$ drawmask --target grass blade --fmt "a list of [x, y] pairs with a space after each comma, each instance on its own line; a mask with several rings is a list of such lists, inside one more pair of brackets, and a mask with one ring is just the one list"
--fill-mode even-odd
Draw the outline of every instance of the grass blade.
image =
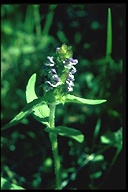
[[111, 10], [112, 9], [108, 8], [108, 12], [107, 25], [107, 34], [106, 49], [106, 57], [110, 56], [112, 52], [112, 21]]

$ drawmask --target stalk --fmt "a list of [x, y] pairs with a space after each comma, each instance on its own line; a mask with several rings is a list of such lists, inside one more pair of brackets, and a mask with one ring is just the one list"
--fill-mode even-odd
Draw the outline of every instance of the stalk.
[[[49, 135], [51, 142], [52, 149], [54, 162], [55, 175], [56, 179], [56, 189], [62, 189], [61, 186], [61, 179], [60, 166], [60, 162], [58, 152], [58, 146], [57, 135], [52, 133], [49, 133]], [[54, 129], [55, 125], [55, 112], [56, 106], [53, 102], [51, 105], [50, 103], [50, 113], [49, 120], [50, 128], [53, 129]]]

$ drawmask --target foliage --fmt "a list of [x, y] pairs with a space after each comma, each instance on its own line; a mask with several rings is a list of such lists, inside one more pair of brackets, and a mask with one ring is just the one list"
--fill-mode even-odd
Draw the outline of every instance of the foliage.
[[[85, 137], [84, 141], [80, 143], [73, 139], [71, 135], [66, 135], [70, 137], [58, 137], [61, 166], [61, 171], [62, 185], [64, 189], [125, 189], [125, 178], [124, 155], [122, 151], [122, 143], [123, 119], [122, 102], [123, 98], [122, 93], [123, 76], [122, 72], [123, 66], [123, 31], [125, 6], [122, 4], [99, 5], [93, 4], [61, 4], [21, 5], [1, 5], [1, 60], [1, 69], [2, 87], [1, 91], [2, 117], [2, 125], [4, 125], [15, 116], [23, 109], [23, 113], [20, 113], [20, 123], [9, 129], [2, 131], [2, 136], [1, 140], [2, 144], [2, 177], [6, 179], [17, 186], [21, 186], [26, 189], [54, 189], [54, 176], [52, 155], [48, 135], [49, 129], [45, 128], [47, 124], [47, 118], [49, 114], [49, 109], [45, 102], [43, 102], [43, 108], [38, 105], [42, 100], [40, 97], [45, 92], [40, 86], [40, 77], [42, 69], [42, 65], [46, 60], [47, 55], [53, 55], [54, 49], [64, 43], [72, 45], [74, 54], [79, 61], [73, 94], [68, 96], [66, 105], [58, 105], [56, 111], [56, 134], [60, 125], [64, 125], [62, 134], [66, 134], [65, 127], [73, 127]], [[101, 105], [96, 106], [79, 104], [82, 100], [77, 98], [85, 98], [95, 100], [104, 98], [108, 101]], [[67, 102], [72, 98], [75, 102], [73, 103]], [[34, 119], [27, 114], [33, 113]], [[25, 98], [25, 92], [26, 90], [27, 104]], [[120, 180], [116, 176], [121, 175]], [[26, 86], [29, 78], [28, 86]]]
[[3, 178], [1, 178], [1, 188], [2, 190], [11, 189], [12, 190], [16, 189], [20, 190], [24, 188], [21, 187], [11, 183], [5, 179]]

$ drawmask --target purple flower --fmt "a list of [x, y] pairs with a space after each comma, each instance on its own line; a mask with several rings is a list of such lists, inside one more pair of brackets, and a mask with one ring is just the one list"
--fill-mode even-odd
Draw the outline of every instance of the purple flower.
[[51, 81], [47, 81], [52, 88], [55, 87], [56, 87], [62, 83], [58, 82], [57, 83], [54, 81], [49, 82]]
[[45, 66], [54, 66], [55, 62], [54, 64], [53, 57], [48, 56], [47, 59], [50, 61], [47, 63], [45, 63]]
[[69, 92], [73, 91], [73, 87], [67, 87], [67, 91]]
[[52, 63], [45, 63], [45, 66], [54, 66], [54, 64]]
[[79, 62], [78, 61], [77, 59], [70, 58], [68, 59], [70, 63], [71, 64], [75, 65]]
[[70, 72], [72, 74], [76, 73], [77, 70], [76, 69], [73, 65]]
[[50, 77], [56, 74], [57, 74], [56, 70], [54, 69], [49, 68], [47, 75]]
[[59, 82], [54, 81], [56, 80], [51, 80], [51, 82], [49, 81], [45, 81], [43, 88], [45, 92], [46, 91], [47, 92], [55, 87], [56, 87], [61, 84], [59, 80]]
[[73, 74], [76, 72], [76, 69], [73, 65], [72, 67], [68, 74], [66, 82], [66, 87], [68, 88], [66, 88], [68, 92], [69, 92], [73, 91], [74, 83], [73, 82], [75, 79]]
[[59, 75], [53, 75], [51, 78], [51, 80], [58, 82], [60, 82], [60, 80], [58, 76]]
[[48, 77], [50, 81], [60, 82], [60, 79], [57, 74], [55, 69], [50, 69], [50, 71], [48, 71], [47, 77]]
[[77, 70], [76, 70], [75, 66], [78, 62], [78, 60], [72, 58], [72, 52], [71, 47], [66, 46], [68, 45], [63, 44], [62, 46], [57, 48], [56, 51], [56, 55], [55, 57], [51, 56], [47, 56], [48, 61], [44, 64], [43, 73], [45, 79], [44, 86], [44, 91], [49, 92], [47, 91], [53, 90], [59, 86], [61, 86], [60, 89], [58, 89], [57, 94], [59, 90], [61, 93], [66, 92], [68, 92], [73, 91], [74, 83], [75, 80], [74, 75], [75, 74]]
[[70, 69], [74, 66], [72, 65], [76, 65], [78, 62], [78, 60], [77, 59], [69, 58], [70, 59], [65, 59], [67, 60], [63, 61], [65, 69], [66, 68]]
[[54, 64], [53, 57], [52, 55], [52, 57], [48, 56], [47, 55], [47, 59], [53, 64]]
[[74, 83], [68, 78], [66, 81], [66, 86], [67, 84], [66, 88], [67, 86], [67, 91], [69, 92], [73, 91], [73, 89]]
[[74, 83], [72, 81], [66, 80], [66, 84], [71, 87], [72, 86], [74, 86]]
[[50, 85], [49, 81], [45, 81], [44, 86], [43, 87], [44, 91], [48, 92], [50, 90], [54, 88]]
[[54, 75], [55, 74], [57, 73], [55, 69], [51, 69], [51, 71]]
[[70, 74], [72, 73], [70, 72], [69, 71], [68, 78], [70, 81], [74, 81], [75, 79], [74, 80], [74, 75]]

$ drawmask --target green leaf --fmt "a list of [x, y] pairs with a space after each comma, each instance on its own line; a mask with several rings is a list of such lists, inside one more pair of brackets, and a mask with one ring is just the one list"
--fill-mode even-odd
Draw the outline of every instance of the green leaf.
[[108, 131], [107, 130], [105, 134], [100, 137], [101, 143], [111, 145], [118, 148], [122, 147], [122, 128], [121, 128], [115, 132]]
[[78, 142], [82, 143], [84, 140], [84, 135], [78, 130], [71, 128], [63, 126], [57, 126], [59, 127], [55, 127], [52, 129], [47, 127], [46, 129], [45, 127], [45, 131], [49, 132], [47, 133], [52, 133], [57, 134], [61, 136], [65, 136], [73, 139], [77, 141]]
[[26, 105], [27, 106], [23, 108], [21, 112], [12, 119], [9, 123], [4, 126], [3, 126], [1, 130], [4, 130], [19, 123], [23, 118], [25, 118], [34, 111], [36, 107], [44, 103], [44, 98], [42, 97], [37, 99], [36, 99]]
[[111, 14], [111, 10], [112, 9], [108, 8], [108, 12], [107, 25], [107, 35], [106, 50], [106, 56], [110, 55], [112, 52], [112, 21]]
[[100, 117], [97, 121], [94, 131], [93, 135], [93, 139], [96, 139], [99, 133], [101, 126], [101, 120]]
[[48, 106], [46, 104], [45, 99], [44, 97], [38, 98], [35, 92], [35, 86], [36, 78], [36, 74], [33, 74], [30, 78], [27, 85], [26, 90], [26, 99], [28, 103], [22, 110], [19, 114], [14, 117], [9, 123], [4, 126], [3, 126], [1, 130], [4, 130], [17, 124], [24, 118], [26, 118], [29, 114], [33, 113], [35, 116], [40, 122], [45, 124], [48, 125], [48, 122], [46, 121], [46, 117], [48, 117], [50, 112], [50, 110]]
[[30, 78], [26, 87], [26, 97], [27, 103], [29, 103], [35, 99], [37, 99], [38, 98], [36, 94], [35, 93], [35, 87], [36, 77], [36, 73], [34, 73]]
[[29, 114], [33, 113], [38, 121], [47, 125], [48, 125], [48, 122], [46, 121], [46, 117], [48, 117], [50, 112], [50, 110], [48, 106], [46, 104], [44, 97], [38, 98], [35, 92], [35, 86], [36, 78], [36, 74], [33, 74], [30, 78], [26, 87], [26, 99], [28, 104], [23, 108], [21, 112], [12, 119], [9, 123], [4, 126], [3, 126], [1, 130], [4, 130], [17, 124], [23, 119], [27, 117]]
[[104, 158], [104, 156], [100, 154], [95, 154], [95, 155], [90, 164], [89, 170], [89, 174], [91, 179], [95, 179], [99, 178], [102, 174], [102, 170], [101, 172], [103, 166]]
[[73, 95], [68, 94], [65, 99], [65, 102], [70, 103], [72, 103], [70, 102], [82, 104], [95, 105], [100, 104], [105, 102], [108, 101], [103, 99], [101, 100], [96, 100], [86, 99], [78, 97], [77, 97]]
[[90, 178], [93, 179], [97, 179], [102, 176], [102, 171], [97, 171], [99, 172], [96, 172], [92, 174], [90, 174]]
[[[36, 75], [35, 73], [34, 73], [30, 78], [26, 87], [26, 99], [27, 103], [29, 103], [35, 99], [36, 99], [38, 98], [35, 92]], [[41, 105], [36, 107], [33, 112], [36, 117], [37, 117], [39, 121], [39, 118], [41, 122], [43, 121], [42, 118], [49, 117], [50, 111], [50, 110], [46, 103], [45, 103]]]
[[25, 190], [25, 189], [17, 185], [10, 182], [4, 178], [1, 177], [1, 190], [5, 190], [10, 189], [11, 190], [15, 189], [16, 191], [16, 189], [21, 190]]
[[45, 103], [41, 105], [36, 107], [34, 110], [33, 114], [37, 117], [42, 118], [49, 117], [50, 111], [49, 107], [45, 104]]
[[93, 164], [94, 163], [98, 161], [103, 161], [104, 160], [104, 156], [100, 154], [96, 155], [95, 156], [92, 160]]

